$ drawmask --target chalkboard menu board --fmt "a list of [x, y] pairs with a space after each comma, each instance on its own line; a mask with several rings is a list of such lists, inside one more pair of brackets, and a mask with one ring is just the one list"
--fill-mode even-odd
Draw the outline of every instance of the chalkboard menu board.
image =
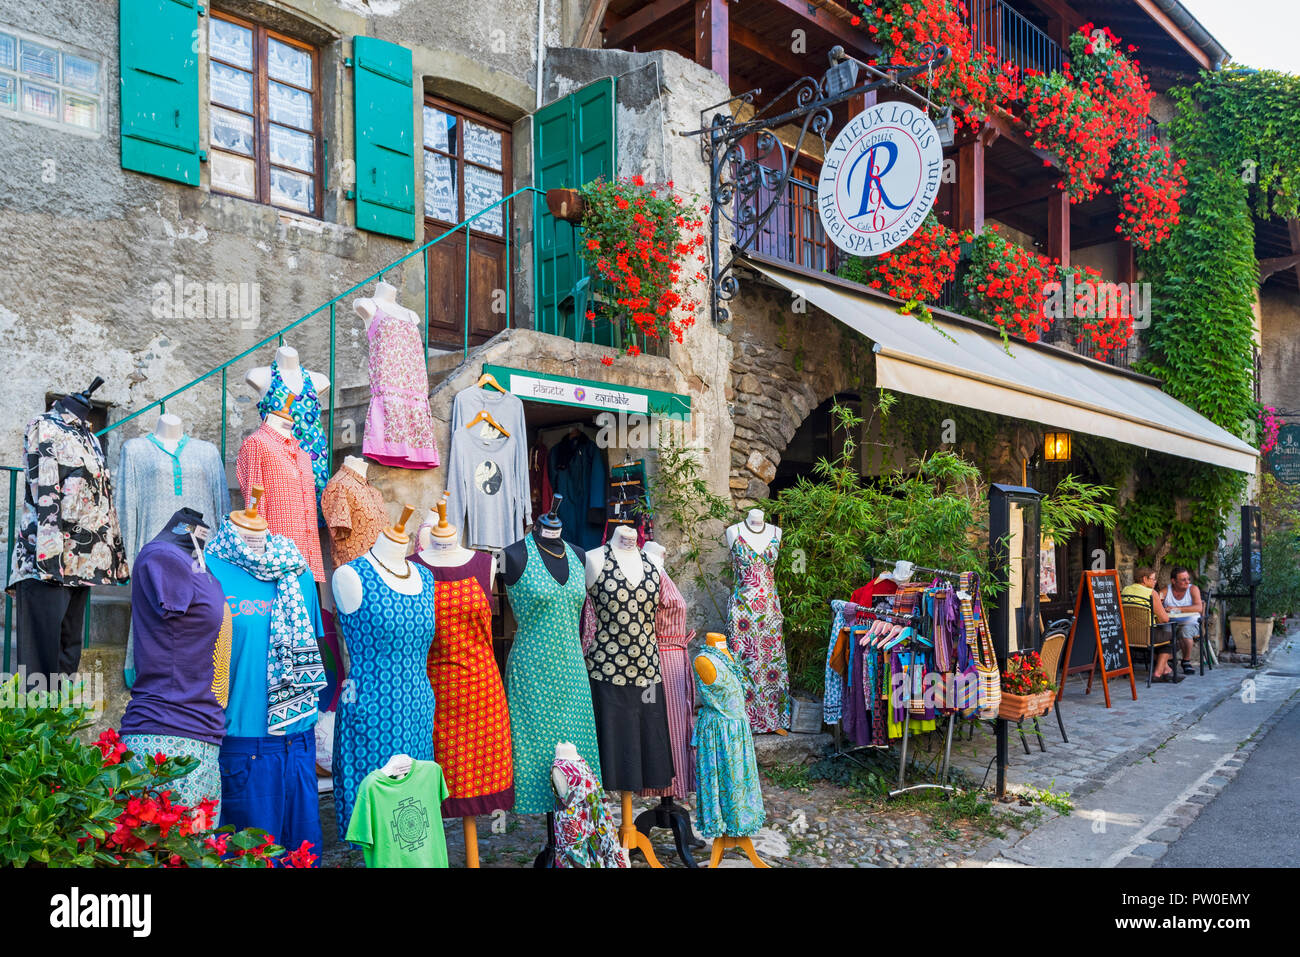
[[[1099, 663], [1107, 708], [1111, 705], [1107, 678], [1129, 675], [1134, 700], [1137, 695], [1121, 604], [1119, 578], [1116, 570], [1084, 572], [1077, 591], [1075, 616], [1066, 652], [1067, 672], [1086, 669], [1094, 662]], [[1090, 691], [1092, 680], [1091, 675], [1088, 686]]]
[[1281, 427], [1275, 446], [1267, 455], [1267, 465], [1279, 482], [1289, 485], [1300, 484], [1300, 425], [1288, 424]]

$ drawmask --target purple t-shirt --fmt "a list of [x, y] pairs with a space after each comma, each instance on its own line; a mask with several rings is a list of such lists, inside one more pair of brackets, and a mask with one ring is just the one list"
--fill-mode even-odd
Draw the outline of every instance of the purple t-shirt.
[[190, 545], [167, 529], [141, 549], [132, 570], [132, 608], [137, 676], [121, 725], [121, 733], [173, 735], [219, 744], [225, 735], [225, 709], [228, 692], [231, 639], [231, 620], [221, 585], [210, 572], [197, 569]]

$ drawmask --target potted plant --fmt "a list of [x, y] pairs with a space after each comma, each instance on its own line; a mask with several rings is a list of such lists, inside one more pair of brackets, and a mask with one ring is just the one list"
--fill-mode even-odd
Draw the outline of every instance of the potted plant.
[[1056, 687], [1043, 669], [1040, 655], [1035, 651], [1016, 652], [1008, 657], [1006, 667], [1001, 676], [1001, 702], [998, 717], [1009, 720], [1018, 720], [1028, 717], [1035, 717], [1046, 713], [1055, 701]]
[[[694, 324], [699, 304], [686, 295], [688, 282], [705, 283], [706, 241], [703, 218], [709, 207], [699, 207], [674, 191], [672, 182], [654, 186], [638, 175], [613, 181], [597, 180], [580, 188], [583, 205], [582, 230], [578, 252], [608, 289], [600, 307], [608, 312], [608, 318], [626, 333], [629, 354], [636, 355], [641, 350], [634, 344], [641, 336], [651, 341], [671, 337], [680, 344], [687, 329]], [[585, 319], [596, 322], [595, 310], [588, 310]]]
[[586, 208], [585, 201], [579, 189], [573, 188], [554, 188], [546, 191], [545, 198], [549, 211], [558, 219], [580, 225]]

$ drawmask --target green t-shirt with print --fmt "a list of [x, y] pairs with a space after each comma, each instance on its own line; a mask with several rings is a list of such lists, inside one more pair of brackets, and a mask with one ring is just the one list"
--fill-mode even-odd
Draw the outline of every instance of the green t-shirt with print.
[[394, 779], [376, 769], [361, 782], [345, 840], [362, 846], [366, 867], [373, 868], [447, 868], [449, 864], [441, 813], [441, 804], [449, 794], [441, 768], [436, 762], [416, 760], [404, 777]]

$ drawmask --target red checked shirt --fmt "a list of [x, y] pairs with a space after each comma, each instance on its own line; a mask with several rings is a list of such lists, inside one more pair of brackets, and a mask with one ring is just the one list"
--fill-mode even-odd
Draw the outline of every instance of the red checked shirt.
[[284, 436], [264, 422], [239, 448], [236, 466], [237, 477], [246, 503], [251, 501], [251, 488], [259, 484], [266, 490], [260, 508], [272, 533], [287, 537], [295, 543], [306, 560], [317, 582], [324, 582], [324, 566], [318, 530], [314, 475], [310, 455], [291, 437]]

